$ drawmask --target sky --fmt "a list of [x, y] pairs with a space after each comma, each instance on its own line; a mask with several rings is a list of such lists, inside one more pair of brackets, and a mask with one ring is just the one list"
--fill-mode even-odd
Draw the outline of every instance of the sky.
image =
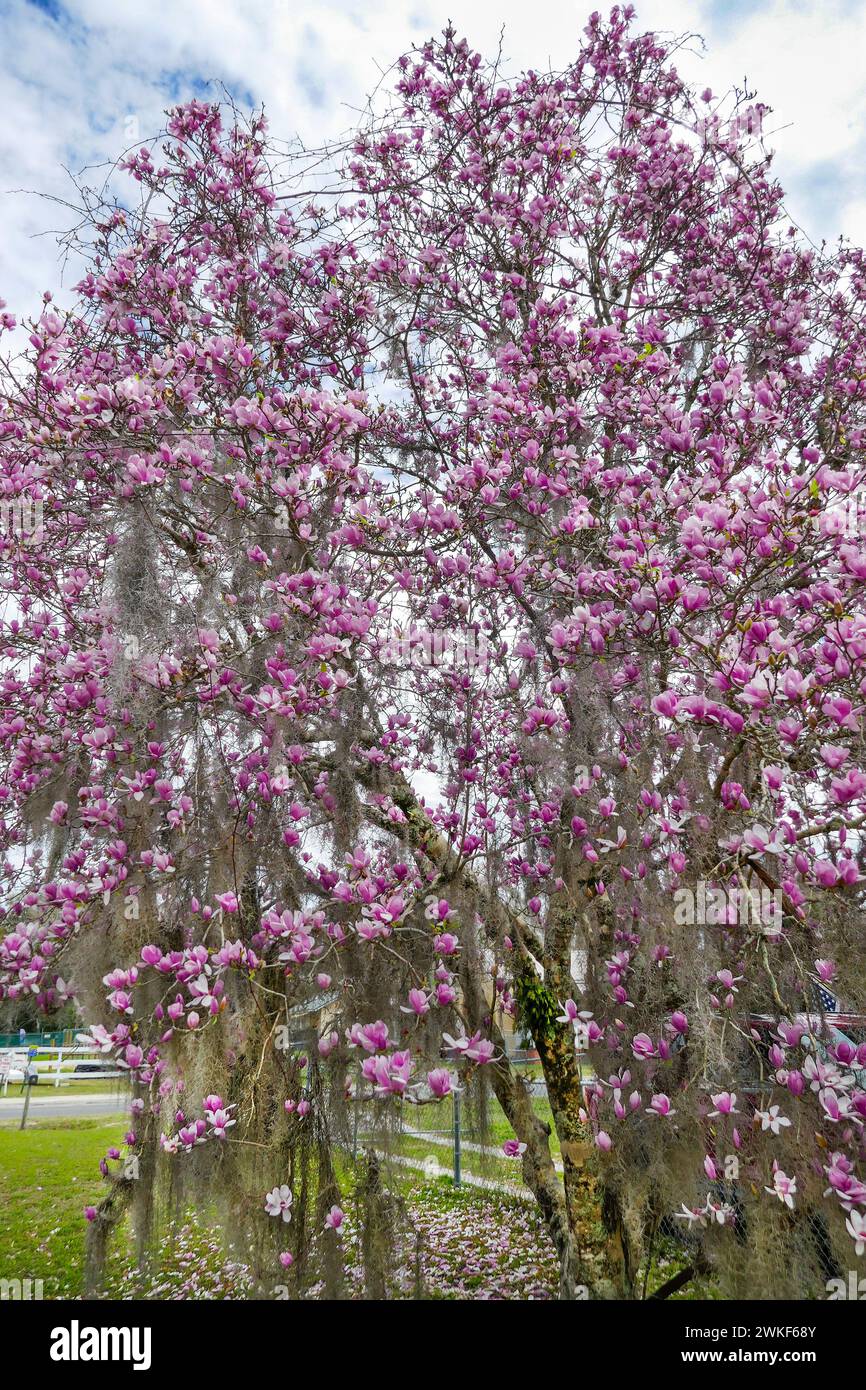
[[[67, 172], [113, 160], [135, 133], [145, 138], [159, 130], [163, 108], [191, 96], [215, 98], [222, 83], [242, 106], [265, 104], [275, 137], [298, 135], [315, 146], [350, 129], [355, 113], [399, 54], [441, 30], [450, 17], [472, 46], [489, 55], [496, 51], [502, 28], [505, 70], [564, 66], [577, 51], [592, 0], [331, 0], [33, 0], [0, 0], [0, 52], [3, 64], [5, 121], [0, 122], [0, 295], [20, 317], [39, 311], [42, 290], [53, 289], [67, 303], [75, 275], [61, 266], [54, 234], [72, 223], [73, 212], [51, 200], [72, 195]], [[698, 35], [677, 61], [685, 76], [720, 95], [745, 82], [774, 110], [766, 125], [765, 143], [776, 150], [775, 172], [787, 191], [788, 212], [814, 242], [844, 235], [861, 245], [866, 242], [866, 0], [637, 0], [640, 28]]]

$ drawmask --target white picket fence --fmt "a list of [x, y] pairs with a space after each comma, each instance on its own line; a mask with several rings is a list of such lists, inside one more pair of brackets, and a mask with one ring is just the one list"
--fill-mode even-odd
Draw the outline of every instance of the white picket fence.
[[[6, 1095], [10, 1079], [13, 1084], [20, 1084], [29, 1067], [39, 1074], [39, 1083], [48, 1082], [56, 1089], [67, 1083], [125, 1077], [127, 1073], [112, 1066], [97, 1049], [91, 1046], [77, 1044], [65, 1047], [55, 1047], [36, 1045], [38, 1056], [31, 1061], [28, 1055], [28, 1049], [18, 1047], [0, 1048], [0, 1083], [2, 1094]], [[83, 1062], [94, 1064], [85, 1070], [75, 1070]]]

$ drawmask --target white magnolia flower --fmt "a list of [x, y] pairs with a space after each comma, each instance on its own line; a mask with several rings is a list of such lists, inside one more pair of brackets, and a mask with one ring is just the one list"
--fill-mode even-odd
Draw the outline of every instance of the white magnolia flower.
[[846, 1221], [846, 1229], [855, 1241], [855, 1252], [858, 1257], [863, 1255], [866, 1250], [866, 1215], [856, 1211], [852, 1211]]
[[675, 1213], [675, 1218], [686, 1220], [690, 1226], [696, 1223], [704, 1227], [707, 1225], [707, 1216], [706, 1209], [689, 1208], [684, 1204], [682, 1204], [682, 1211]]
[[291, 1210], [293, 1199], [292, 1191], [286, 1183], [276, 1187], [266, 1195], [265, 1208], [268, 1214], [275, 1217], [282, 1217], [283, 1222], [289, 1222], [291, 1218]]
[[762, 1131], [770, 1130], [774, 1135], [778, 1135], [784, 1127], [790, 1126], [791, 1120], [780, 1114], [780, 1106], [774, 1103], [765, 1110], [760, 1110], [756, 1112], [761, 1121]]

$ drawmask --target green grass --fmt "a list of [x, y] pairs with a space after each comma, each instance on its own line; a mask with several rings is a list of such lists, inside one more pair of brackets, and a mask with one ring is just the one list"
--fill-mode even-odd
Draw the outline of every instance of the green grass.
[[[496, 1099], [491, 1094], [487, 1105], [486, 1124], [482, 1125], [474, 1113], [471, 1103], [463, 1102], [461, 1109], [461, 1128], [465, 1140], [497, 1148], [505, 1141], [516, 1138], [515, 1132]], [[403, 1112], [405, 1126], [419, 1130], [429, 1129], [433, 1134], [450, 1137], [453, 1131], [453, 1099], [449, 1097], [435, 1105], [414, 1107], [406, 1105]], [[554, 1127], [552, 1111], [546, 1096], [533, 1096], [531, 1100], [533, 1111], [540, 1120], [549, 1126], [551, 1153], [557, 1160], [561, 1155], [559, 1140]]]
[[[0, 1279], [42, 1279], [45, 1299], [82, 1297], [86, 1225], [83, 1208], [97, 1203], [106, 1191], [97, 1167], [107, 1148], [122, 1141], [123, 1116], [116, 1120], [56, 1118], [36, 1121], [23, 1132], [8, 1127], [0, 1131]], [[529, 1258], [524, 1232], [532, 1234], [534, 1278], [540, 1288], [555, 1289], [555, 1261], [537, 1215], [512, 1200], [453, 1188], [449, 1180], [432, 1181], [403, 1167], [392, 1172], [389, 1181], [411, 1203], [411, 1245], [417, 1229], [426, 1224], [436, 1262], [426, 1297], [466, 1299], [490, 1284], [503, 1296], [520, 1296], [522, 1272]], [[126, 1228], [120, 1227], [108, 1263], [105, 1291], [108, 1297], [216, 1298], [249, 1296], [243, 1266], [228, 1264], [215, 1212], [198, 1213], [194, 1219], [189, 1212], [163, 1232], [152, 1268], [139, 1272], [131, 1255]], [[346, 1242], [352, 1249], [356, 1277], [359, 1269], [358, 1243], [361, 1227], [356, 1224], [353, 1236], [351, 1215], [358, 1172], [347, 1155], [338, 1156], [337, 1168], [348, 1216]], [[513, 1223], [512, 1235], [505, 1253], [495, 1247], [502, 1223]], [[444, 1271], [440, 1266], [440, 1240], [447, 1243]], [[481, 1261], [480, 1273], [467, 1272], [467, 1262]], [[399, 1297], [412, 1295], [405, 1277]]]
[[[120, 1114], [115, 1118], [33, 1120], [23, 1132], [14, 1127], [0, 1127], [0, 1279], [43, 1279], [45, 1298], [82, 1297], [85, 1236], [84, 1206], [97, 1204], [106, 1191], [97, 1166], [109, 1146], [121, 1145], [126, 1118]], [[504, 1268], [519, 1257], [524, 1238], [520, 1231], [541, 1226], [533, 1205], [502, 1196], [490, 1196], [468, 1187], [456, 1191], [447, 1175], [434, 1180], [403, 1166], [389, 1172], [389, 1183], [409, 1199], [415, 1225], [427, 1223], [434, 1244], [439, 1239], [436, 1212], [455, 1214], [448, 1233], [450, 1271], [428, 1296], [472, 1298], [475, 1275], [464, 1274], [463, 1265], [475, 1258], [502, 1220], [513, 1226], [497, 1284], [519, 1299], [519, 1284], [512, 1286]], [[199, 1213], [197, 1223], [184, 1226], [160, 1249], [145, 1296], [177, 1298], [244, 1296], [242, 1285], [225, 1265], [219, 1229], [210, 1214]], [[110, 1297], [135, 1296], [140, 1280], [121, 1229], [109, 1262], [107, 1292]], [[464, 1172], [520, 1185], [520, 1162], [463, 1152]], [[672, 1241], [657, 1245], [646, 1289], [651, 1294], [687, 1261], [683, 1248]], [[396, 1152], [423, 1159], [432, 1152], [446, 1171], [451, 1160], [451, 1150], [402, 1136], [395, 1145]], [[348, 1155], [338, 1155], [336, 1165], [347, 1211], [351, 1209], [357, 1173]], [[674, 1297], [687, 1300], [719, 1296], [709, 1284], [695, 1282]], [[555, 1282], [553, 1274], [539, 1273], [553, 1255], [544, 1256], [545, 1236], [535, 1237], [537, 1278]], [[493, 1277], [488, 1250], [483, 1281]]]
[[[523, 1189], [520, 1160], [499, 1156], [480, 1154], [463, 1149], [461, 1156], [461, 1170], [464, 1175], [480, 1178], [488, 1182], [495, 1182], [517, 1189]], [[395, 1153], [421, 1161], [433, 1156], [450, 1181], [453, 1168], [453, 1150], [440, 1144], [433, 1145], [426, 1140], [401, 1135], [393, 1148]]]
[[[689, 1257], [683, 1246], [671, 1240], [660, 1241], [653, 1252], [646, 1284], [646, 1292], [649, 1297], [682, 1270], [689, 1262]], [[708, 1277], [701, 1276], [693, 1279], [670, 1297], [671, 1302], [716, 1300], [720, 1297], [718, 1286]], [[637, 1281], [637, 1287], [643, 1289], [646, 1272], [646, 1262], [641, 1265]]]
[[98, 1203], [105, 1190], [97, 1167], [108, 1146], [122, 1142], [124, 1126], [122, 1116], [118, 1120], [56, 1119], [32, 1122], [23, 1132], [13, 1128], [0, 1128], [0, 1208], [3, 1214], [0, 1224], [0, 1278], [43, 1279], [45, 1298], [75, 1298], [83, 1293], [83, 1264], [86, 1223], [83, 1218], [84, 1206]]

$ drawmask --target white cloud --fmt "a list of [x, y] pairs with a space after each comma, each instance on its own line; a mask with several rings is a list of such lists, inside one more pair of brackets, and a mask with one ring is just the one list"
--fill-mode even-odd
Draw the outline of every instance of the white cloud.
[[[345, 130], [382, 73], [404, 49], [440, 30], [456, 10], [460, 28], [475, 47], [493, 52], [503, 26], [506, 67], [564, 65], [576, 51], [591, 2], [462, 0], [315, 0], [176, 0], [172, 3], [124, 4], [114, 0], [11, 0], [0, 17], [7, 119], [0, 131], [0, 293], [19, 314], [37, 308], [41, 289], [58, 285], [59, 267], [53, 242], [36, 234], [69, 224], [71, 213], [14, 189], [68, 196], [63, 164], [73, 168], [113, 158], [123, 146], [125, 118], [136, 116], [143, 135], [159, 127], [162, 108], [208, 82], [222, 82], [242, 100], [265, 101], [275, 135], [299, 134], [314, 145]], [[695, 44], [677, 62], [686, 75], [721, 94], [745, 76], [772, 107], [777, 174], [789, 191], [789, 208], [812, 237], [866, 234], [866, 175], [861, 162], [866, 85], [860, 57], [866, 49], [866, 7], [853, 0], [647, 0], [637, 8], [641, 27], [705, 33], [709, 47], [702, 57]]]

